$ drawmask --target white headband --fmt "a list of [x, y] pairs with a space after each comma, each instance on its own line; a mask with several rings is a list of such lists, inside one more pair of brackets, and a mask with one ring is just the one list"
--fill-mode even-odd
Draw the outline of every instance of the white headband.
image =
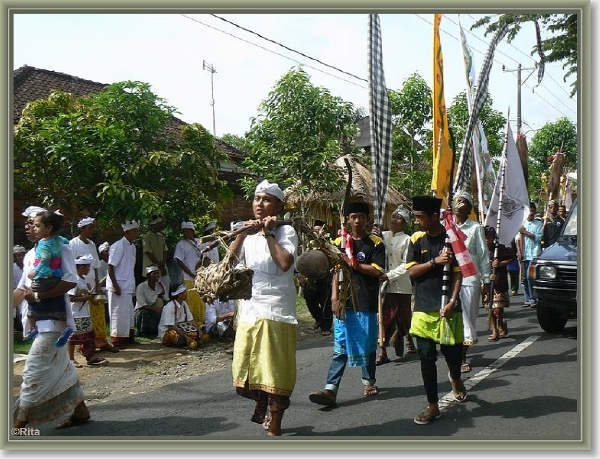
[[284, 194], [280, 187], [279, 187], [277, 183], [270, 183], [266, 180], [264, 180], [258, 184], [255, 190], [255, 195], [259, 193], [267, 193], [272, 195], [276, 197], [282, 201], [284, 200]]
[[187, 287], [183, 284], [182, 284], [170, 295], [173, 297], [175, 297], [180, 294], [186, 291], [187, 289]]
[[29, 206], [22, 214], [23, 216], [28, 218], [36, 215], [42, 212], [46, 211], [47, 210], [38, 206]]
[[121, 225], [123, 230], [125, 232], [130, 230], [139, 228], [139, 225], [137, 221], [133, 220], [131, 221], [127, 221]]
[[102, 251], [106, 250], [110, 249], [110, 244], [108, 242], [104, 242], [98, 247], [98, 251], [100, 252], [104, 252]]
[[91, 217], [86, 217], [79, 221], [78, 226], [80, 228], [81, 228], [88, 225], [93, 224], [95, 223], [95, 219]]
[[185, 222], [185, 221], [181, 223], [181, 229], [190, 229], [194, 231], [195, 231], [195, 224], [194, 226], [193, 222]]
[[75, 260], [75, 264], [78, 265], [87, 265], [92, 263], [94, 259], [91, 254], [87, 254], [79, 256]]
[[410, 216], [410, 215], [408, 210], [402, 206], [400, 206], [394, 210], [393, 214], [397, 214], [403, 217], [403, 218], [408, 224]]

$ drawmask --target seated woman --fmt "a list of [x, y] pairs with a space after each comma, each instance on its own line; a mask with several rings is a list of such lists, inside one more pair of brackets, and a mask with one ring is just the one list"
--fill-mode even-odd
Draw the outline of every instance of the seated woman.
[[171, 301], [164, 306], [162, 311], [158, 329], [158, 336], [163, 344], [168, 346], [183, 347], [187, 346], [193, 349], [197, 348], [201, 344], [202, 332], [201, 328], [195, 321], [188, 305], [185, 300], [187, 296], [187, 287], [183, 284], [172, 288], [171, 297]]

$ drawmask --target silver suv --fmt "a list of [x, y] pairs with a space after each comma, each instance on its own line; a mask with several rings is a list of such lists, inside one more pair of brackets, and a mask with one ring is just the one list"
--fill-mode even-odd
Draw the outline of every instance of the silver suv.
[[577, 319], [577, 313], [577, 219], [577, 201], [574, 201], [558, 239], [554, 244], [547, 248], [536, 258], [530, 263], [529, 274], [532, 284], [534, 297], [537, 302], [537, 317], [540, 327], [545, 331], [551, 333], [560, 333], [564, 328], [568, 319]]

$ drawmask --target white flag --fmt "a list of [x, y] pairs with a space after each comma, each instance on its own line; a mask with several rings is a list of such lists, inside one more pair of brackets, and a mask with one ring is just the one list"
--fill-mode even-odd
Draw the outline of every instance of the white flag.
[[[512, 241], [525, 220], [529, 210], [529, 199], [522, 167], [515, 140], [509, 122], [507, 122], [507, 142], [506, 151], [501, 160], [500, 169], [506, 164], [504, 175], [504, 189], [501, 210], [500, 227], [498, 235], [499, 243], [509, 247]], [[497, 229], [499, 203], [502, 179], [502, 174], [499, 172], [491, 202], [484, 225]]]

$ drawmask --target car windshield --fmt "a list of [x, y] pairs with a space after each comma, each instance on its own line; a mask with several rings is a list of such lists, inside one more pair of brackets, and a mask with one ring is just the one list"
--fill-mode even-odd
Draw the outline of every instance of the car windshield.
[[562, 235], [565, 236], [577, 236], [577, 201], [575, 201], [566, 220]]

